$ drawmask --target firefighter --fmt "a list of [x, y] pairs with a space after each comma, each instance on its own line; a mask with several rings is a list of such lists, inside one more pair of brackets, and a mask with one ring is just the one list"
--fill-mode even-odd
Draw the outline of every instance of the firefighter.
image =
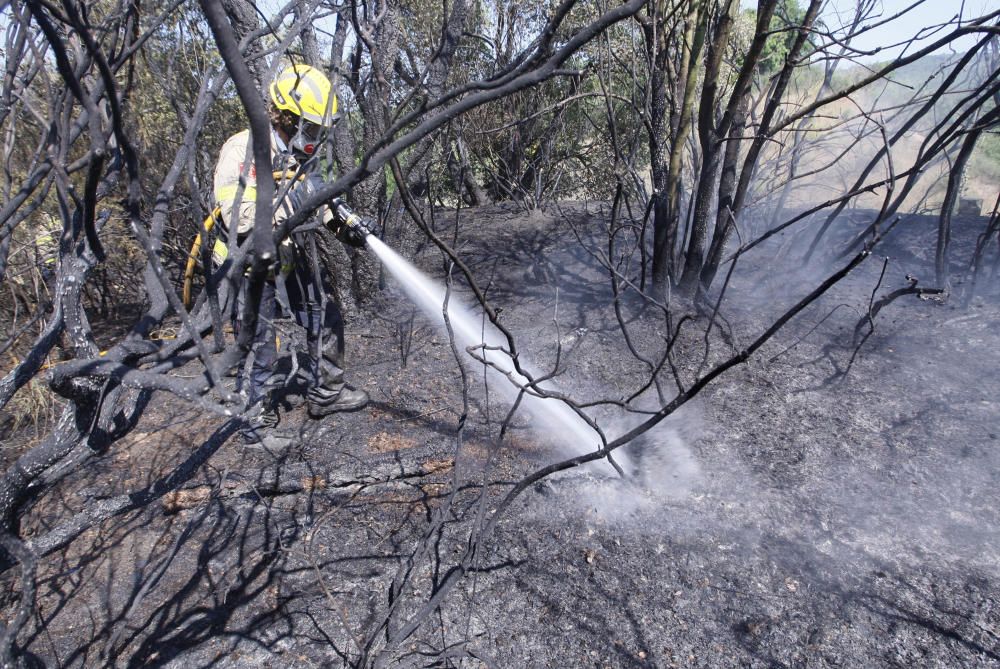
[[[306, 330], [308, 364], [302, 368], [307, 384], [306, 398], [309, 417], [318, 418], [334, 412], [360, 409], [368, 403], [368, 394], [345, 383], [341, 366], [343, 350], [343, 319], [335, 301], [327, 297], [332, 294], [330, 280], [321, 269], [316, 255], [315, 224], [306, 224], [279, 245], [279, 263], [264, 285], [254, 338], [252, 366], [246, 379], [241, 371], [238, 385], [248, 395], [249, 417], [242, 432], [245, 443], [262, 443], [279, 418], [270, 392], [285, 381], [274, 373], [277, 356], [274, 321], [280, 311], [293, 318]], [[292, 215], [299, 205], [319, 184], [316, 176], [309, 174], [310, 161], [315, 162], [315, 150], [337, 119], [337, 100], [329, 80], [317, 69], [297, 63], [281, 71], [269, 86], [270, 100], [272, 163], [266, 169], [290, 175], [297, 173], [299, 178], [278, 181], [273, 220], [275, 227]], [[214, 175], [215, 200], [221, 211], [223, 235], [212, 250], [216, 263], [224, 262], [228, 251], [226, 236], [235, 232], [239, 243], [251, 232], [254, 223], [257, 167], [254, 163], [249, 129], [230, 137], [221, 149]], [[364, 235], [337, 217], [337, 199], [317, 212], [322, 223], [334, 230], [341, 241], [355, 247], [364, 246]], [[239, 291], [234, 313], [234, 330], [239, 331], [246, 286]]]

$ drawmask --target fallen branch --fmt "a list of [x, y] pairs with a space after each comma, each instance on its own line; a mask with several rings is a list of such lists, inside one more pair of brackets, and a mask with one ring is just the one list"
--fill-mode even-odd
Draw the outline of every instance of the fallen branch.
[[935, 295], [942, 295], [945, 291], [941, 288], [921, 288], [917, 286], [919, 280], [910, 274], [906, 276], [909, 286], [895, 290], [876, 301], [872, 301], [868, 311], [855, 325], [852, 343], [857, 344], [862, 329], [865, 325], [869, 325], [869, 332], [864, 335], [866, 339], [875, 329], [874, 320], [880, 311], [897, 299], [906, 295], [916, 295], [920, 298]]

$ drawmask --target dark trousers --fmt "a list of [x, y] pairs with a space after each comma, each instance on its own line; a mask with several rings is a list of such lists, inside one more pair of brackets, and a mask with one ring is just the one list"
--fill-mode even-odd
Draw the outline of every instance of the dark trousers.
[[[284, 278], [284, 289], [282, 297], [287, 296], [287, 317], [292, 318], [306, 331], [305, 363], [300, 371], [305, 377], [308, 389], [322, 385], [324, 377], [333, 378], [339, 374], [344, 352], [344, 326], [341, 312], [335, 301], [328, 296], [333, 295], [328, 279], [323, 275], [317, 283], [313, 274], [304, 268], [297, 268]], [[269, 279], [265, 284], [262, 292], [251, 353], [252, 361], [249, 373], [248, 400], [251, 406], [265, 399], [270, 381], [278, 362], [275, 319], [283, 310], [279, 301], [279, 283]], [[239, 334], [246, 297], [246, 284], [240, 290], [234, 315], [234, 330]], [[245, 373], [242, 368], [237, 386], [242, 390]]]

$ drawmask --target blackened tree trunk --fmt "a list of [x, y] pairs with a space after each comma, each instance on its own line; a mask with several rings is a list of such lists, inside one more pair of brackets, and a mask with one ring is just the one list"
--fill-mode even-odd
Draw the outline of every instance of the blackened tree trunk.
[[[339, 87], [348, 75], [349, 69], [344, 57], [348, 34], [348, 25], [347, 10], [343, 9], [337, 16], [330, 54], [330, 65], [333, 75], [334, 84]], [[341, 99], [338, 112], [343, 116], [334, 129], [334, 156], [339, 168], [342, 173], [352, 167], [355, 159], [355, 143], [343, 101]]]
[[[423, 183], [433, 160], [444, 159], [456, 193], [461, 197], [465, 195], [469, 203], [478, 206], [486, 203], [489, 199], [476, 179], [475, 171], [470, 162], [463, 135], [463, 123], [452, 124], [449, 133], [441, 137], [436, 151], [433, 147], [436, 138], [428, 137], [417, 146], [413, 152], [414, 157], [403, 166], [402, 173], [409, 183], [417, 182], [420, 186], [416, 190], [425, 194], [429, 193], [429, 184]], [[444, 90], [452, 72], [458, 46], [472, 14], [467, 0], [454, 0], [445, 21], [440, 41], [428, 67], [425, 86], [428, 94], [432, 97], [440, 95]], [[448, 139], [453, 133], [454, 141]]]
[[[238, 42], [243, 42], [260, 28], [259, 13], [254, 3], [249, 0], [222, 0], [221, 4], [232, 26], [233, 34]], [[260, 40], [254, 39], [247, 44], [244, 51], [246, 65], [252, 74], [262, 98], [266, 97], [267, 86], [269, 82], [266, 61], [262, 57], [263, 48]]]
[[[371, 20], [361, 27], [362, 38], [356, 46], [352, 59], [351, 81], [363, 123], [361, 145], [365, 152], [372, 152], [383, 139], [390, 122], [389, 102], [391, 95], [391, 78], [398, 58], [401, 35], [398, 23], [398, 10], [392, 3], [381, 0], [370, 5]], [[385, 169], [379, 169], [355, 186], [351, 196], [358, 209], [373, 218], [380, 218], [387, 207], [388, 197], [388, 183]], [[379, 282], [379, 268], [377, 260], [369, 253], [354, 251], [351, 255], [351, 296], [357, 305], [363, 304], [376, 292]], [[362, 72], [364, 61], [362, 50], [367, 52], [371, 67], [367, 73]]]
[[707, 288], [712, 284], [726, 245], [736, 224], [736, 215], [733, 202], [737, 183], [737, 165], [740, 155], [741, 139], [739, 135], [744, 131], [750, 99], [744, 98], [737, 110], [731, 131], [732, 136], [726, 143], [719, 182], [715, 227], [705, 264], [701, 276], [701, 284]]
[[457, 193], [465, 199], [471, 206], [483, 206], [489, 202], [489, 198], [485, 190], [476, 179], [475, 170], [469, 159], [468, 152], [461, 134], [459, 134], [447, 149], [448, 154], [447, 158], [449, 173]]
[[950, 289], [950, 245], [952, 217], [959, 199], [962, 184], [968, 164], [982, 131], [978, 127], [967, 134], [950, 172], [946, 192], [939, 219], [938, 234], [936, 248], [935, 264], [937, 285], [948, 293]]
[[650, 111], [648, 142], [651, 163], [653, 228], [652, 281], [654, 292], [661, 296], [675, 276], [675, 253], [679, 228], [683, 156], [692, 124], [700, 58], [704, 43], [708, 13], [706, 0], [695, 0], [689, 4], [684, 20], [680, 46], [681, 60], [676, 70], [669, 62], [677, 50], [677, 40], [672, 35], [676, 27], [671, 24], [672, 15], [666, 3], [651, 3], [652, 15], [641, 17], [649, 70], [649, 95], [648, 107]]
[[823, 0], [812, 0], [801, 23], [798, 27], [794, 43], [790, 49], [785, 62], [772, 88], [763, 114], [740, 171], [739, 180], [734, 193], [733, 188], [740, 133], [744, 124], [748, 103], [748, 95], [737, 98], [737, 105], [731, 132], [734, 137], [730, 139], [720, 184], [718, 210], [715, 233], [700, 280], [703, 287], [708, 288], [714, 279], [720, 262], [739, 215], [745, 204], [750, 185], [754, 177], [761, 152], [769, 135], [769, 129], [779, 109], [820, 9]]
[[716, 192], [715, 181], [721, 158], [721, 149], [728, 136], [738, 109], [750, 92], [751, 75], [767, 38], [767, 31], [777, 0], [763, 1], [758, 8], [757, 31], [726, 109], [721, 119], [716, 124], [716, 108], [720, 75], [724, 54], [729, 43], [738, 3], [733, 0], [727, 0], [719, 10], [708, 46], [703, 88], [698, 111], [698, 125], [701, 155], [701, 168], [698, 176], [691, 227], [691, 235], [686, 249], [684, 266], [679, 283], [680, 290], [687, 295], [692, 295], [698, 284], [704, 261], [704, 248], [708, 231], [708, 224], [713, 198]]

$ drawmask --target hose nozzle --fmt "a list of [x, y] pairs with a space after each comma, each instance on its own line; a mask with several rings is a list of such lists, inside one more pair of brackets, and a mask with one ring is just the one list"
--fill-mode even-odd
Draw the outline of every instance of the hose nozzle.
[[356, 213], [340, 198], [334, 198], [329, 204], [333, 211], [337, 223], [336, 227], [330, 226], [338, 239], [347, 244], [356, 248], [360, 248], [366, 246], [366, 238], [374, 233], [373, 223]]
[[358, 232], [364, 236], [374, 233], [372, 222], [354, 212], [342, 199], [338, 198], [332, 203], [336, 214], [343, 226], [346, 226]]

